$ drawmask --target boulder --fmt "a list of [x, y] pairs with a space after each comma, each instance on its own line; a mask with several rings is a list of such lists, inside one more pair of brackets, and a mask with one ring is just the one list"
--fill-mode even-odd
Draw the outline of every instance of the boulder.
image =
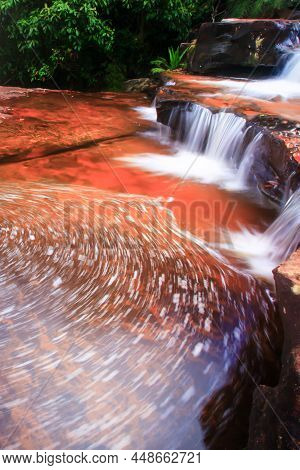
[[189, 66], [189, 70], [194, 73], [200, 73], [212, 69], [226, 68], [236, 66], [247, 68], [254, 68], [264, 66], [268, 68], [276, 66], [282, 56], [289, 48], [293, 48], [298, 44], [300, 32], [300, 24], [299, 20], [243, 20], [229, 19], [221, 22], [209, 23], [203, 23], [200, 28], [198, 34], [197, 41], [193, 58]]
[[284, 340], [282, 356], [282, 368], [279, 383], [275, 388], [261, 386], [256, 389], [253, 398], [253, 407], [250, 420], [249, 448], [260, 449], [299, 449], [300, 443], [300, 320], [299, 312], [300, 308], [300, 250], [298, 250], [282, 265], [275, 269], [274, 273], [279, 309], [284, 331]]

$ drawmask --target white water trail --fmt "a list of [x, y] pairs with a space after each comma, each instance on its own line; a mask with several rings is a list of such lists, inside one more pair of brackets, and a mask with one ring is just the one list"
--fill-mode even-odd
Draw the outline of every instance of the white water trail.
[[[250, 128], [247, 124], [246, 119], [233, 113], [222, 111], [215, 113], [204, 107], [196, 104], [189, 104], [185, 107], [179, 106], [174, 108], [171, 112], [168, 126], [160, 125], [158, 137], [161, 143], [168, 143], [173, 149], [173, 155], [145, 154], [121, 158], [130, 164], [158, 174], [166, 174], [180, 178], [199, 181], [206, 183], [214, 183], [229, 190], [243, 190], [247, 189], [254, 159], [254, 154], [262, 134], [258, 133], [256, 137], [249, 143], [247, 137]], [[175, 142], [170, 139], [170, 128], [177, 128]]]
[[137, 111], [142, 119], [153, 122], [155, 122], [157, 121], [156, 102], [155, 104], [156, 99], [157, 98], [155, 98], [151, 106], [140, 106], [133, 108], [136, 112]]
[[291, 196], [287, 202], [279, 215], [271, 225], [262, 233], [252, 230], [244, 229], [240, 232], [235, 232], [230, 234], [230, 243], [231, 247], [226, 247], [245, 258], [252, 272], [267, 277], [272, 277], [272, 270], [282, 262], [284, 261], [296, 250], [300, 243], [300, 189], [297, 189]]
[[[245, 96], [248, 96], [260, 99], [275, 99], [288, 100], [298, 98], [300, 98], [300, 48], [296, 48], [294, 51], [287, 53], [287, 62], [281, 71], [279, 71], [278, 75], [270, 79], [252, 80], [247, 81], [243, 80], [238, 80], [226, 79], [215, 82], [208, 80], [200, 80], [203, 84], [208, 83], [224, 89], [228, 89], [229, 92]], [[199, 83], [198, 80], [193, 79], [191, 81]]]
[[286, 80], [290, 82], [294, 82], [299, 83], [300, 81], [300, 49], [298, 49], [291, 53], [290, 52], [289, 57], [282, 71], [279, 75], [280, 78]]

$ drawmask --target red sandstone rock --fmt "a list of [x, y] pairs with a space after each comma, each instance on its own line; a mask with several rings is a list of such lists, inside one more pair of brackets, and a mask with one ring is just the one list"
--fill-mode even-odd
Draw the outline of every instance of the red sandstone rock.
[[115, 101], [116, 93], [84, 93], [36, 89], [31, 90], [19, 88], [0, 87], [0, 136], [1, 144], [0, 163], [24, 160], [51, 155], [74, 149], [92, 147], [101, 142], [130, 135], [136, 132], [139, 127], [137, 123], [137, 115], [131, 107], [147, 103], [144, 96], [140, 94], [117, 94], [118, 105]]

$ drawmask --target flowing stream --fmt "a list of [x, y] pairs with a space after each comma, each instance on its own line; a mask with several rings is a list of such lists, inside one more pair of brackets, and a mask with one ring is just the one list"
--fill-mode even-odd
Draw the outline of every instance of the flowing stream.
[[[293, 51], [287, 52], [284, 62], [285, 64], [281, 70], [279, 65], [279, 69], [275, 77], [267, 79], [255, 80], [247, 80], [249, 81], [226, 79], [218, 81], [218, 86], [235, 95], [240, 95], [251, 96], [258, 99], [287, 100], [299, 99], [300, 97], [299, 77], [300, 69], [300, 51], [298, 47]], [[194, 79], [190, 81], [198, 81]], [[204, 79], [202, 83], [206, 83]]]
[[[0, 448], [21, 449], [73, 448], [82, 449], [169, 449], [244, 448], [247, 442], [248, 422], [254, 383], [275, 384], [278, 376], [281, 338], [270, 285], [250, 274], [251, 265], [245, 266], [246, 255], [234, 237], [255, 237], [262, 232], [263, 244], [276, 253], [275, 264], [286, 257], [299, 244], [299, 192], [293, 194], [280, 215], [273, 205], [260, 198], [249, 175], [260, 134], [249, 142], [249, 128], [244, 118], [228, 112], [212, 112], [196, 104], [190, 111], [175, 109], [169, 121], [180, 120], [179, 133], [174, 136], [168, 127], [154, 123], [156, 110], [145, 105], [145, 98], [134, 95], [107, 93], [97, 94], [41, 92], [22, 93], [12, 90], [0, 130], [2, 142], [0, 196], [0, 307], [1, 397]], [[232, 236], [231, 248], [236, 257], [227, 256], [228, 233]]]
[[263, 232], [259, 232], [254, 230], [242, 229], [241, 231], [231, 234], [228, 249], [233, 250], [242, 256], [246, 256], [248, 262], [253, 272], [267, 277], [271, 275], [272, 270], [292, 254], [296, 250], [300, 243], [300, 214], [299, 210], [300, 204], [300, 190], [298, 189], [290, 197], [273, 223]]

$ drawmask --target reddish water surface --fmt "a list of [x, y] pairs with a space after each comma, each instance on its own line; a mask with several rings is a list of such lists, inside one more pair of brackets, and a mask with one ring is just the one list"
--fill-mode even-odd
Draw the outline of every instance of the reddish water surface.
[[141, 119], [134, 107], [149, 104], [144, 96], [107, 93], [89, 94], [12, 90], [1, 90], [7, 99], [2, 99], [0, 212], [1, 224], [1, 256], [0, 303], [2, 331], [0, 335], [2, 370], [0, 383], [2, 400], [0, 420], [0, 440], [2, 448], [190, 448], [244, 446], [247, 434], [247, 420], [254, 383], [269, 380], [276, 365], [277, 331], [274, 309], [265, 287], [212, 252], [201, 241], [215, 241], [220, 227], [236, 231], [240, 225], [263, 228], [274, 215], [272, 210], [259, 205], [254, 196], [228, 192], [217, 187], [147, 172], [121, 161], [121, 157], [146, 153], [171, 154], [170, 148], [142, 133], [156, 124]]

